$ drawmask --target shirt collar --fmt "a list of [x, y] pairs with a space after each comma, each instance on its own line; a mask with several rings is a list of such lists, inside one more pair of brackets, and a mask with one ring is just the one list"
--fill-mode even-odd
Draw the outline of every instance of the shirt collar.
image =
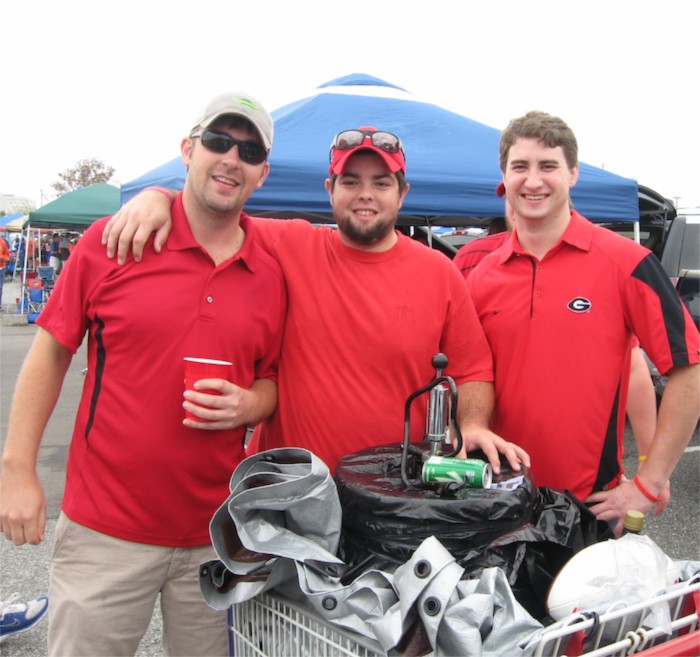
[[[171, 251], [190, 249], [197, 249], [204, 250], [194, 237], [186, 217], [182, 200], [183, 192], [179, 192], [172, 206], [172, 212], [173, 228], [167, 240], [166, 247]], [[244, 244], [233, 259], [240, 259], [250, 271], [255, 271], [255, 265], [257, 261], [257, 246], [255, 242], [255, 228], [254, 223], [246, 213], [241, 212], [239, 222], [246, 234]]]
[[[591, 222], [574, 210], [571, 210], [571, 219], [560, 241], [553, 249], [564, 243], [569, 245], [582, 251], [586, 251], [590, 250], [593, 234], [594, 226]], [[499, 259], [499, 265], [505, 262], [515, 254], [525, 254], [517, 239], [517, 227], [513, 233], [505, 243], [503, 250]]]

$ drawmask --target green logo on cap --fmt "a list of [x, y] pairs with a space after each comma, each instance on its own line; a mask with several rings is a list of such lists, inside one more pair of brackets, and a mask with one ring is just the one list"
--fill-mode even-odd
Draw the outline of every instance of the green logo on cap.
[[235, 102], [244, 105], [254, 110], [258, 110], [259, 109], [257, 105], [248, 99], [242, 98], [238, 98], [233, 101]]

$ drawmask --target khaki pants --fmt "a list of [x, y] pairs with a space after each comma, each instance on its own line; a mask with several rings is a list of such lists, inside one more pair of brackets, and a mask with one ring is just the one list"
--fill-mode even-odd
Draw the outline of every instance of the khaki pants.
[[229, 656], [227, 613], [210, 609], [204, 601], [199, 586], [199, 565], [217, 557], [211, 547], [173, 548], [136, 543], [115, 538], [92, 530], [73, 522], [61, 513], [56, 528], [56, 540], [50, 573], [49, 592], [49, 653], [50, 657], [85, 656], [133, 656], [150, 623], [159, 592], [163, 621], [163, 647], [167, 656]]

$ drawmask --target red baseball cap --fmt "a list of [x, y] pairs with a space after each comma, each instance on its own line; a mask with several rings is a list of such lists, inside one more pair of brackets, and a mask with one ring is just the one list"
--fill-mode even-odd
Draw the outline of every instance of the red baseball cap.
[[331, 147], [329, 174], [341, 175], [349, 158], [355, 153], [361, 150], [368, 150], [378, 153], [392, 173], [402, 171], [405, 175], [405, 156], [403, 150], [403, 146], [399, 137], [390, 132], [379, 130], [370, 126], [364, 126], [359, 128], [341, 131], [336, 136]]

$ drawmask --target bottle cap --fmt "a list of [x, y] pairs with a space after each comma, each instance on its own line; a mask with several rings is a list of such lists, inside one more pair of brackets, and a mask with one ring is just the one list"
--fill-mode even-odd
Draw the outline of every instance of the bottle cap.
[[642, 512], [635, 510], [630, 510], [626, 512], [624, 520], [623, 525], [626, 530], [634, 532], [638, 532], [642, 530], [644, 523], [644, 515]]

